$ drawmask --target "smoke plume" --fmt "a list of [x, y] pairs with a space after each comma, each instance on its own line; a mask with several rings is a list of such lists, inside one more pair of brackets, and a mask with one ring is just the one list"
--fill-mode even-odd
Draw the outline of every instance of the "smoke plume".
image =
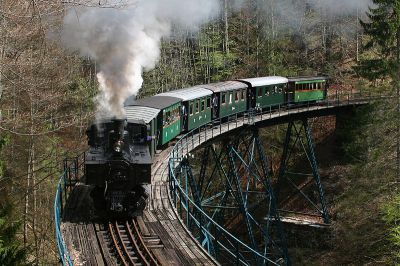
[[310, 3], [316, 7], [320, 9], [325, 9], [329, 14], [334, 15], [343, 15], [356, 14], [358, 11], [361, 15], [361, 13], [365, 13], [368, 9], [368, 7], [372, 5], [372, 1], [370, 0], [309, 0]]
[[[123, 104], [124, 100], [131, 95], [136, 95], [143, 82], [142, 73], [155, 67], [160, 55], [160, 43], [162, 38], [170, 35], [172, 26], [182, 26], [190, 30], [197, 30], [201, 25], [217, 15], [220, 7], [219, 0], [130, 0], [123, 8], [108, 8], [96, 7], [97, 0], [90, 6], [75, 6], [70, 8], [65, 17], [62, 38], [63, 44], [68, 48], [75, 51], [79, 51], [81, 55], [90, 57], [98, 63], [99, 69], [97, 76], [101, 93], [97, 98], [99, 105], [99, 113], [110, 113], [119, 118], [124, 117]], [[117, 6], [122, 0], [113, 0]], [[112, 6], [112, 1], [106, 1]]]
[[[323, 18], [323, 20], [333, 20], [337, 18], [348, 16], [357, 16], [360, 18], [365, 18], [365, 14], [368, 10], [369, 7], [373, 7], [372, 0], [297, 0], [280, 0], [274, 2], [262, 1], [264, 4], [265, 12], [270, 12], [271, 9], [284, 21], [286, 25], [298, 32], [306, 22], [308, 27], [318, 26], [316, 25], [312, 25], [313, 19], [307, 19], [306, 17], [309, 10], [315, 11], [314, 18], [314, 22], [318, 22], [315, 18]], [[358, 26], [357, 20], [353, 25], [348, 25], [351, 31], [355, 31]]]

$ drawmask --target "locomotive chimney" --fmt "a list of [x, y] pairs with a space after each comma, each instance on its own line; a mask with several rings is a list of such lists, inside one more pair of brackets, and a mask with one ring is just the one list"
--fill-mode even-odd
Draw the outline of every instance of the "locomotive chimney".
[[114, 119], [113, 122], [113, 127], [114, 131], [116, 134], [116, 139], [123, 139], [124, 129], [125, 124], [125, 120], [121, 119]]
[[113, 148], [116, 153], [121, 153], [123, 148], [124, 143], [123, 140], [124, 134], [125, 120], [121, 119], [114, 119], [113, 122], [113, 132], [114, 130], [113, 139]]

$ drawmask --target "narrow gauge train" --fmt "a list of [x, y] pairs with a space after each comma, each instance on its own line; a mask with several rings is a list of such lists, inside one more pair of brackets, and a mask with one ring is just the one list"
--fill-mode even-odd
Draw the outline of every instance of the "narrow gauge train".
[[267, 109], [282, 105], [294, 105], [306, 102], [313, 103], [326, 99], [329, 81], [327, 76], [311, 77], [279, 77], [275, 76], [243, 79], [203, 85], [161, 93], [151, 97], [135, 100], [127, 100], [125, 104], [126, 120], [109, 119], [98, 125], [92, 125], [87, 132], [88, 138], [89, 150], [86, 156], [86, 183], [101, 189], [108, 209], [113, 212], [130, 213], [145, 206], [146, 194], [143, 185], [151, 183], [151, 163], [157, 148], [167, 145], [172, 140], [182, 133], [187, 132], [206, 124], [215, 119], [222, 119], [252, 109]]

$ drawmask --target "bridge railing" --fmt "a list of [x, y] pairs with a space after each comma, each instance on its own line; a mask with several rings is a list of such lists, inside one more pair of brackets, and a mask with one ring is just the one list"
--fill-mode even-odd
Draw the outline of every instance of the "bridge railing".
[[56, 194], [54, 202], [54, 210], [55, 232], [60, 261], [62, 265], [67, 266], [73, 266], [70, 255], [63, 239], [60, 226], [64, 213], [68, 199], [74, 187], [81, 179], [84, 173], [85, 159], [85, 153], [82, 154], [72, 159], [68, 159], [64, 160], [63, 171], [59, 179], [57, 186]]
[[[246, 124], [254, 124], [256, 116], [259, 121], [274, 117], [286, 116], [292, 114], [307, 111], [331, 108], [346, 105], [358, 104], [386, 97], [379, 94], [375, 94], [360, 91], [340, 92], [337, 91], [328, 93], [326, 100], [312, 103], [308, 102], [300, 104], [277, 105], [265, 110], [257, 109], [236, 114], [224, 119], [218, 119], [193, 130], [185, 134], [177, 141], [169, 155], [169, 178], [170, 196], [177, 211], [182, 220], [189, 229], [191, 224], [193, 230], [195, 230], [203, 245], [211, 255], [216, 255], [216, 250], [212, 245], [216, 245], [228, 255], [238, 264], [251, 265], [261, 261], [263, 264], [270, 263], [279, 265], [263, 254], [247, 245], [216, 222], [196, 204], [189, 194], [188, 180], [182, 180], [182, 177], [177, 178], [177, 173], [184, 158], [190, 156], [191, 151], [205, 142], [212, 139], [218, 135]], [[252, 253], [252, 257], [247, 255]]]

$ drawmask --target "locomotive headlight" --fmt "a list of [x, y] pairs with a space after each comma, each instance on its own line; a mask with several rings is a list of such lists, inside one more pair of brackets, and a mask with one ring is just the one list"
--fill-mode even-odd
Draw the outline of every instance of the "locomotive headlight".
[[122, 140], [118, 140], [114, 145], [114, 151], [118, 153], [121, 153], [123, 145], [123, 141]]

